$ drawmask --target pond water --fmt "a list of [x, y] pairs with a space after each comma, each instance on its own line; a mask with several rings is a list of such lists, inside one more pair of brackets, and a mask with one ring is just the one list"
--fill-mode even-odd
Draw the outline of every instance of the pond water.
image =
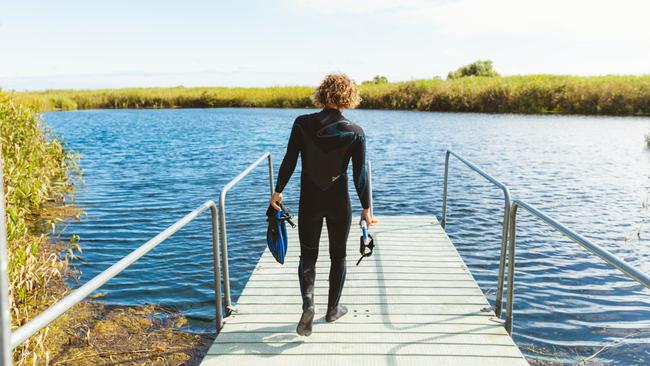
[[[440, 216], [445, 149], [451, 148], [510, 186], [513, 196], [530, 202], [588, 238], [650, 274], [650, 154], [642, 137], [650, 130], [650, 118], [456, 114], [400, 111], [354, 110], [344, 115], [363, 126], [368, 137], [368, 157], [373, 163], [373, 179], [376, 215], [426, 214]], [[265, 151], [272, 151], [276, 173], [294, 117], [312, 110], [282, 109], [186, 109], [182, 110], [101, 110], [46, 113], [46, 122], [80, 157], [83, 179], [76, 191], [76, 204], [86, 211], [81, 221], [70, 222], [63, 235], [79, 234], [83, 252], [75, 264], [81, 271], [80, 284], [88, 280], [206, 200], [218, 198], [219, 189]], [[650, 292], [522, 211], [518, 225], [518, 251], [514, 338], [530, 359], [574, 363], [603, 349], [593, 361], [622, 365], [650, 363]], [[172, 307], [188, 315], [194, 330], [210, 332], [214, 325], [210, 227], [209, 214], [203, 215], [102, 288], [102, 302], [124, 305], [154, 303]], [[502, 209], [501, 192], [457, 161], [451, 161], [447, 231], [489, 300], [494, 304]], [[229, 251], [233, 292], [236, 300], [264, 248], [265, 213], [268, 190], [265, 168], [260, 168], [232, 190], [228, 199]], [[297, 210], [299, 167], [284, 193], [287, 204]], [[353, 208], [358, 215], [359, 203], [353, 199]]]

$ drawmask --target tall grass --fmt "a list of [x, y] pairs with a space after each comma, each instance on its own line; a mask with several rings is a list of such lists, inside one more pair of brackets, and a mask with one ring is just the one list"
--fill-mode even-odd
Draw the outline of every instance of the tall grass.
[[307, 107], [311, 105], [310, 98], [311, 88], [307, 87], [242, 88], [192, 88], [176, 87], [174, 88], [146, 88], [94, 90], [51, 90], [40, 92], [17, 93], [16, 97], [24, 103], [31, 105], [40, 110], [110, 109], [167, 108], [203, 108], [226, 107], [261, 107], [294, 108]]
[[[35, 110], [18, 103], [9, 95], [0, 91], [0, 141], [4, 166], [4, 184], [5, 188], [10, 288], [10, 305], [12, 312], [12, 324], [16, 327], [22, 325], [43, 309], [53, 303], [55, 291], [49, 286], [56, 280], [60, 278], [67, 267], [66, 259], [57, 252], [47, 248], [47, 237], [36, 227], [42, 220], [44, 210], [48, 203], [60, 197], [66, 188], [66, 175], [71, 163], [70, 156], [64, 149], [60, 141], [49, 137]], [[42, 358], [39, 362], [38, 355], [43, 353], [43, 332], [15, 350], [14, 356], [18, 364], [31, 363], [42, 364]]]
[[[365, 83], [359, 86], [363, 100], [359, 108], [421, 110], [425, 111], [550, 114], [650, 115], [650, 76], [606, 76], [588, 77], [545, 75], [527, 75], [502, 77], [464, 77], [446, 80], [434, 79], [392, 83]], [[147, 88], [100, 90], [55, 90], [15, 93], [18, 99], [41, 110], [59, 110], [121, 108], [199, 108], [222, 107], [257, 107], [302, 108], [312, 106], [309, 97], [312, 89], [308, 87], [236, 88], [177, 88]]]
[[650, 115], [650, 76], [618, 76], [584, 77], [541, 75], [493, 77], [473, 77], [450, 80], [424, 80], [382, 85], [367, 85], [362, 89], [364, 98], [363, 107], [370, 108], [412, 109], [416, 110], [454, 112], [510, 113], [541, 114], [552, 113], [557, 114]]

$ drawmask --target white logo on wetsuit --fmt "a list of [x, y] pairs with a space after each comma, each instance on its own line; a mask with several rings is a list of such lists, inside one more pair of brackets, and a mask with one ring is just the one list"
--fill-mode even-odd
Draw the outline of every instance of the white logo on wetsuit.
[[327, 125], [316, 132], [316, 137], [340, 137], [349, 135], [353, 135], [354, 133], [353, 131], [349, 131], [341, 130], [339, 126], [346, 126], [350, 125], [350, 121], [341, 121]]
[[331, 181], [333, 182], [337, 180], [340, 176], [341, 175], [337, 175], [339, 176], [331, 177]]

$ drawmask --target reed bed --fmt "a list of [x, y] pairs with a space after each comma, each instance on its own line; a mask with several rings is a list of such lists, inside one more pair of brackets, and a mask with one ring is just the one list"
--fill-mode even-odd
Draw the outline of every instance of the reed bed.
[[59, 110], [96, 109], [183, 108], [249, 107], [299, 108], [311, 106], [309, 97], [312, 89], [308, 87], [241, 88], [192, 88], [176, 87], [174, 88], [147, 88], [92, 90], [51, 90], [39, 92], [16, 93], [16, 97], [26, 104], [32, 105], [40, 111]]
[[[71, 242], [68, 248], [58, 247], [54, 249], [43, 233], [45, 228], [52, 228], [57, 220], [52, 214], [53, 202], [60, 200], [67, 189], [67, 172], [75, 163], [70, 154], [66, 152], [61, 141], [51, 136], [34, 109], [18, 103], [9, 95], [0, 91], [0, 144], [2, 149], [7, 225], [11, 316], [14, 327], [22, 325], [40, 311], [51, 304], [56, 297], [66, 291], [58, 285], [67, 268], [68, 255], [61, 255], [61, 250], [72, 250], [75, 244]], [[46, 330], [14, 351], [17, 364], [32, 363], [40, 363], [37, 355], [42, 354], [43, 340]]]
[[408, 109], [430, 111], [500, 113], [545, 114], [621, 115], [650, 115], [650, 76], [617, 76], [585, 77], [542, 75], [530, 75], [526, 76], [492, 77], [471, 77], [448, 80], [425, 80], [379, 85], [367, 85], [363, 90], [364, 108], [373, 108]]
[[[393, 83], [380, 83], [366, 82], [359, 86], [363, 100], [359, 108], [420, 110], [426, 111], [501, 113], [547, 114], [622, 115], [650, 115], [650, 76], [603, 76], [589, 77], [546, 75], [526, 75], [501, 77], [465, 77], [445, 80], [439, 79], [417, 80]], [[109, 109], [118, 108], [183, 108], [250, 107], [299, 108], [312, 107], [309, 97], [313, 88], [307, 87], [230, 88], [192, 88], [177, 87], [173, 88], [147, 88], [88, 90], [54, 90], [16, 93], [16, 98], [41, 110]]]
[[[66, 277], [75, 273], [70, 270], [69, 261], [80, 249], [75, 234], [68, 243], [55, 243], [46, 233], [55, 231], [56, 224], [73, 215], [79, 215], [79, 210], [65, 203], [64, 197], [72, 192], [68, 175], [78, 176], [77, 157], [64, 149], [63, 141], [50, 133], [34, 107], [28, 107], [0, 89], [0, 143], [2, 148], [8, 243], [11, 320], [14, 329], [22, 325], [66, 295], [69, 289], [65, 282]], [[211, 336], [187, 333], [185, 329], [186, 319], [176, 311], [155, 306], [127, 307], [107, 307], [94, 301], [83, 301], [13, 351], [15, 365], [90, 365], [116, 363], [158, 365], [197, 365], [211, 343]]]

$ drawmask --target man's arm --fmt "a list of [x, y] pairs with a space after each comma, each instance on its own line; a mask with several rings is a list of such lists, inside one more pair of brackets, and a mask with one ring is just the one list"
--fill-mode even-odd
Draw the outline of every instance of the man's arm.
[[366, 146], [365, 135], [362, 133], [358, 135], [352, 154], [353, 172], [353, 178], [358, 197], [363, 208], [367, 210], [370, 206], [370, 193], [368, 183], [366, 165]]
[[296, 123], [294, 123], [289, 140], [284, 158], [281, 164], [279, 171], [275, 189], [275, 192], [281, 193], [290, 179], [294, 171], [296, 166], [301, 144], [301, 135], [300, 126]]

